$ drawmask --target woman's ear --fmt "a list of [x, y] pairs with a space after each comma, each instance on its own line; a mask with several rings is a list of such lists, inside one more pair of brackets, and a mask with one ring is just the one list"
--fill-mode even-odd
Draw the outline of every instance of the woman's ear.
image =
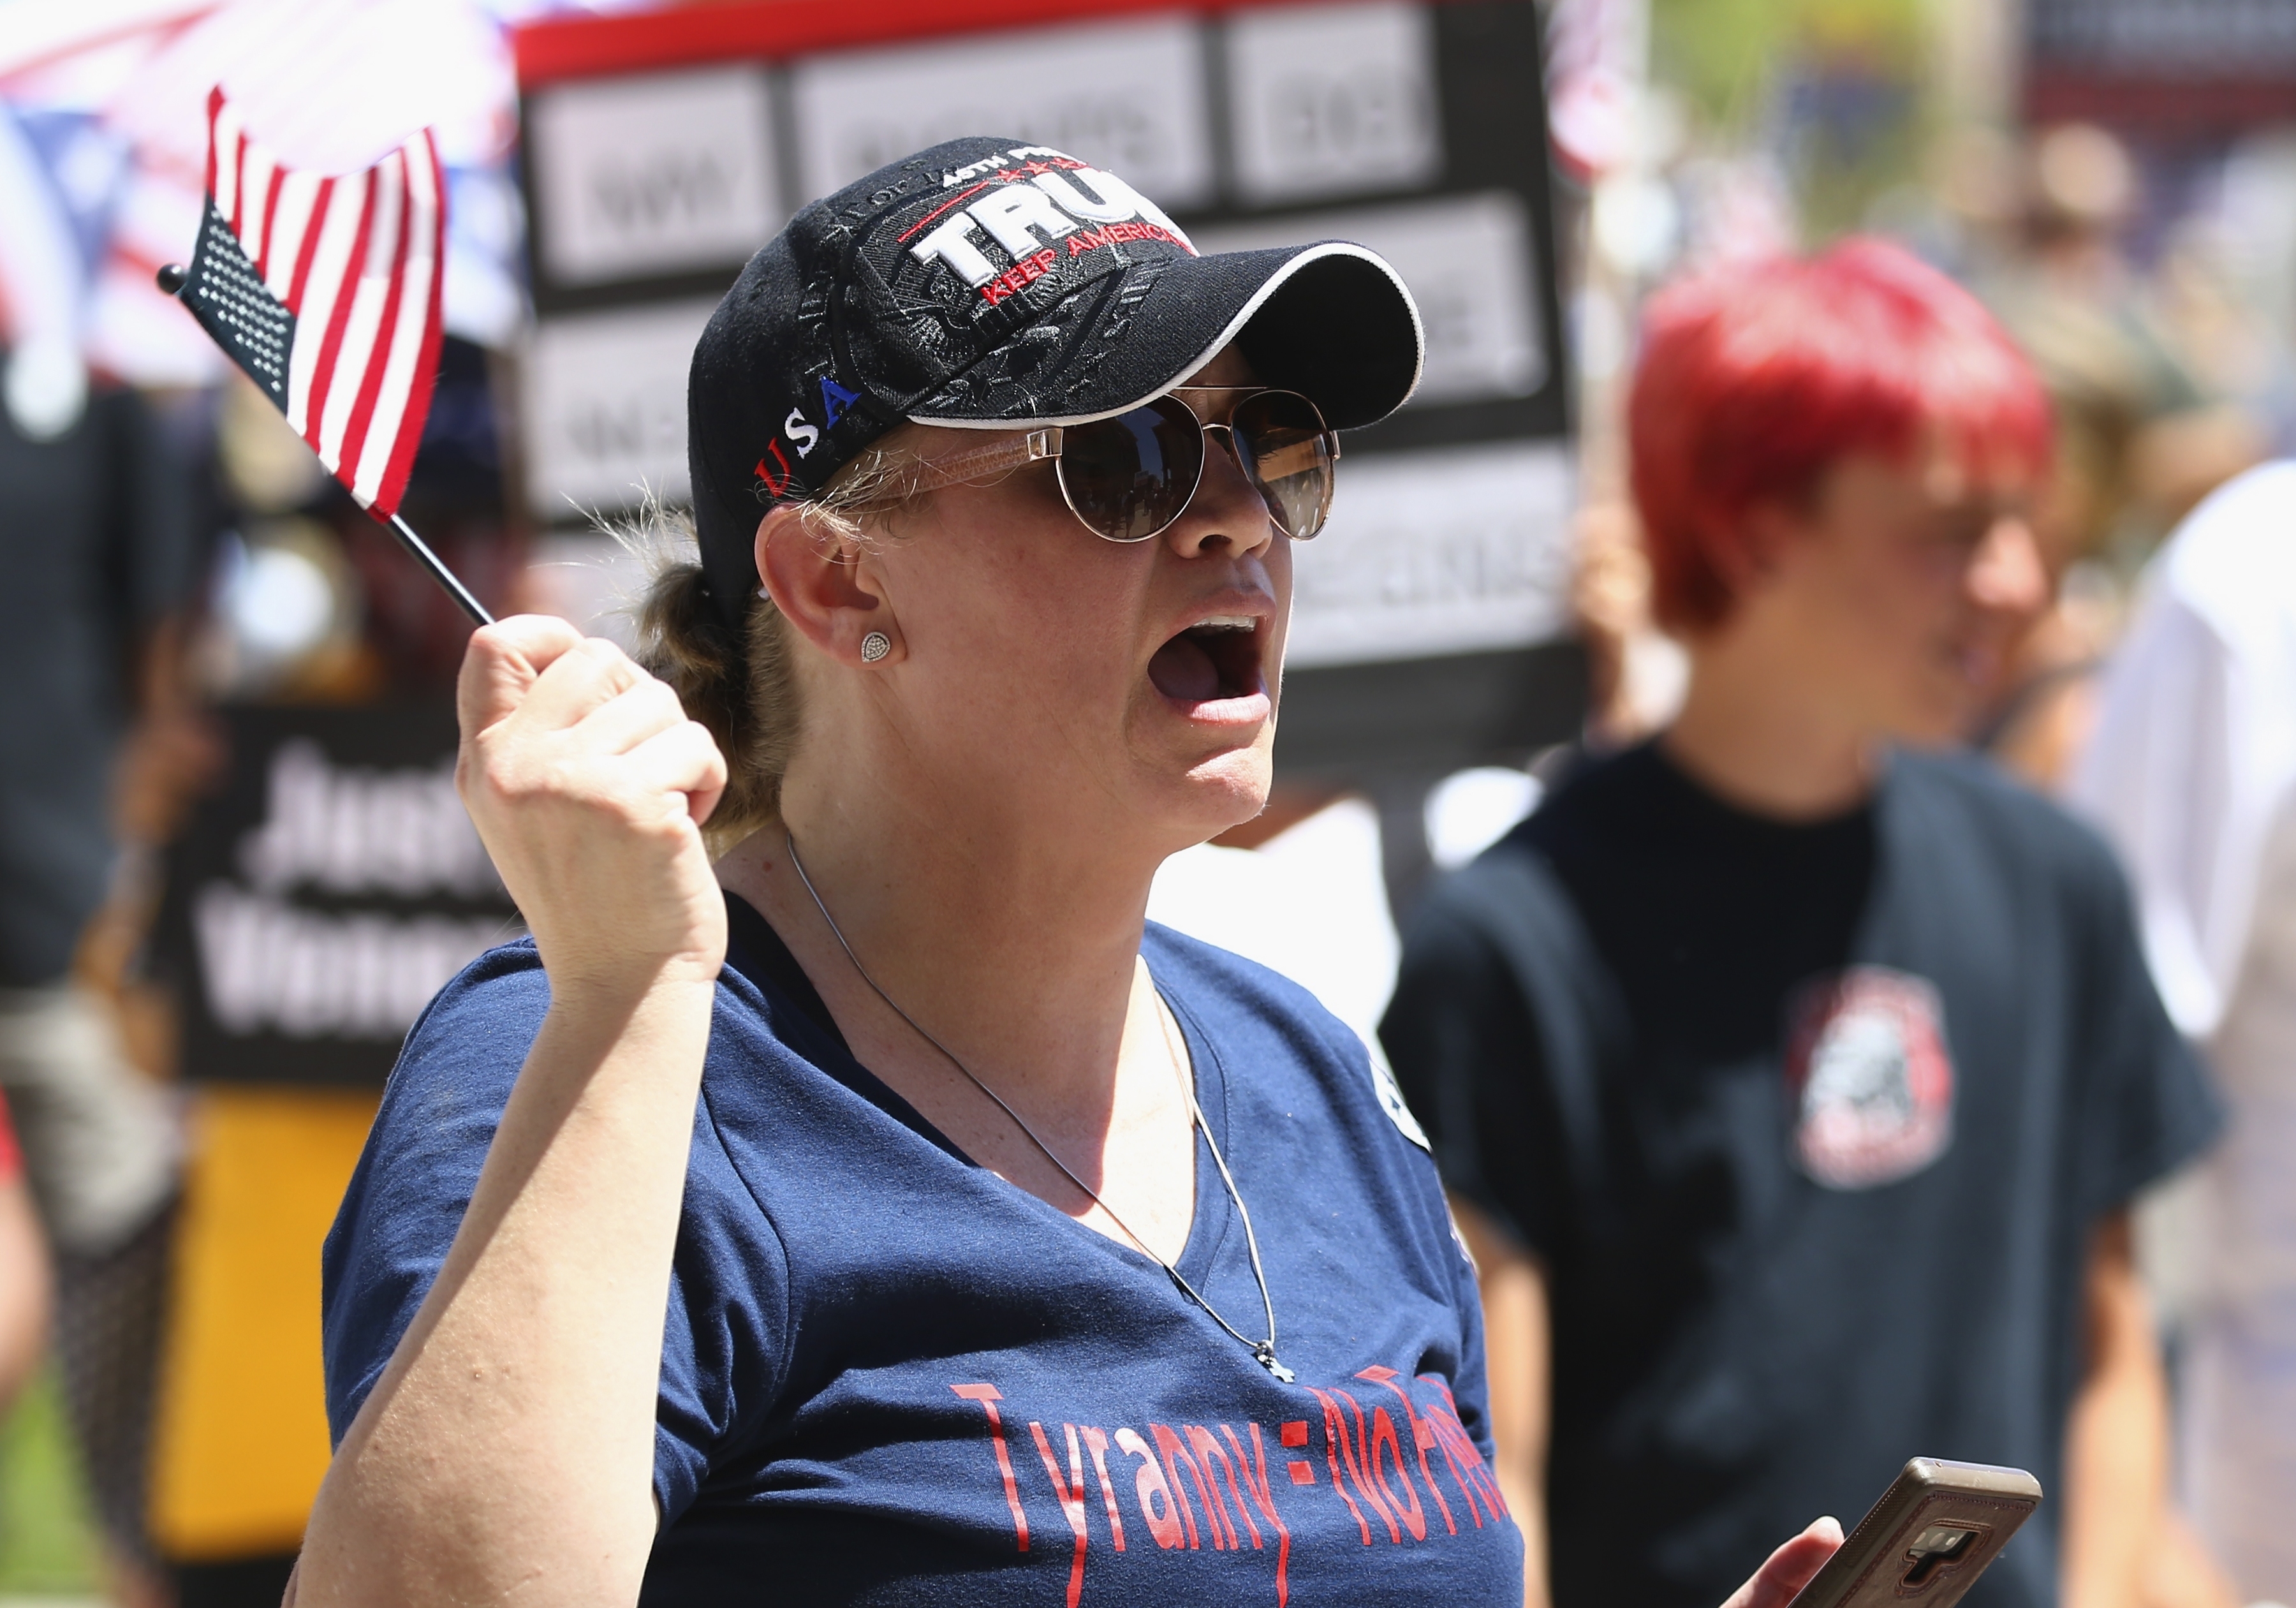
[[799, 507], [784, 504], [767, 513], [755, 537], [755, 562], [764, 587], [785, 618], [806, 638], [839, 662], [854, 667], [881, 668], [898, 660], [904, 653], [903, 639], [887, 601], [875, 591], [861, 548], [810, 526]]

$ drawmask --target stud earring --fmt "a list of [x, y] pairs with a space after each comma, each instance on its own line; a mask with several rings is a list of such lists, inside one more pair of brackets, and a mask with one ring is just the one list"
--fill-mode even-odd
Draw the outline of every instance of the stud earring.
[[863, 662], [873, 664], [883, 659], [890, 651], [891, 642], [887, 635], [879, 631], [872, 631], [865, 636], [860, 645], [860, 655]]

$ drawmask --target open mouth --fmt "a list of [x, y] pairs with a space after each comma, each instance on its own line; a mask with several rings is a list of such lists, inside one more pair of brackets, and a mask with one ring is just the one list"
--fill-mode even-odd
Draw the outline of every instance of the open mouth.
[[1252, 696], [1264, 691], [1258, 620], [1246, 615], [1209, 617], [1170, 638], [1154, 653], [1147, 669], [1152, 684], [1168, 699], [1187, 705]]

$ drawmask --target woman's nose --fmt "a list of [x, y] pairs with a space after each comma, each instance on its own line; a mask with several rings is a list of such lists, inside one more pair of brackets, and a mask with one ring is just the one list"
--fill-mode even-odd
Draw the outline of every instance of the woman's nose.
[[1204, 468], [1196, 492], [1181, 518], [1166, 532], [1166, 538], [1183, 557], [1197, 557], [1220, 552], [1237, 556], [1264, 550], [1273, 540], [1276, 531], [1267, 504], [1244, 472], [1238, 458], [1233, 433], [1225, 426], [1212, 426], [1206, 430]]

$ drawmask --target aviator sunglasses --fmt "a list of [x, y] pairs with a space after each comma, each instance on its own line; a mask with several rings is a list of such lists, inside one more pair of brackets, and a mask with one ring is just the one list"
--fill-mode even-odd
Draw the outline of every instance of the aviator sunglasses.
[[[1293, 540], [1307, 540], [1321, 530], [1330, 509], [1341, 447], [1310, 399], [1291, 390], [1243, 387], [1177, 387], [1170, 393], [1114, 417], [1077, 425], [1044, 427], [1020, 437], [933, 461], [929, 466], [935, 478], [953, 484], [1050, 459], [1066, 505], [1092, 533], [1115, 543], [1135, 543], [1158, 537], [1182, 517], [1200, 487], [1207, 459], [1207, 440], [1216, 433], [1266, 505], [1277, 528]], [[1245, 391], [1225, 423], [1204, 423], [1176, 393], [1201, 390]]]

